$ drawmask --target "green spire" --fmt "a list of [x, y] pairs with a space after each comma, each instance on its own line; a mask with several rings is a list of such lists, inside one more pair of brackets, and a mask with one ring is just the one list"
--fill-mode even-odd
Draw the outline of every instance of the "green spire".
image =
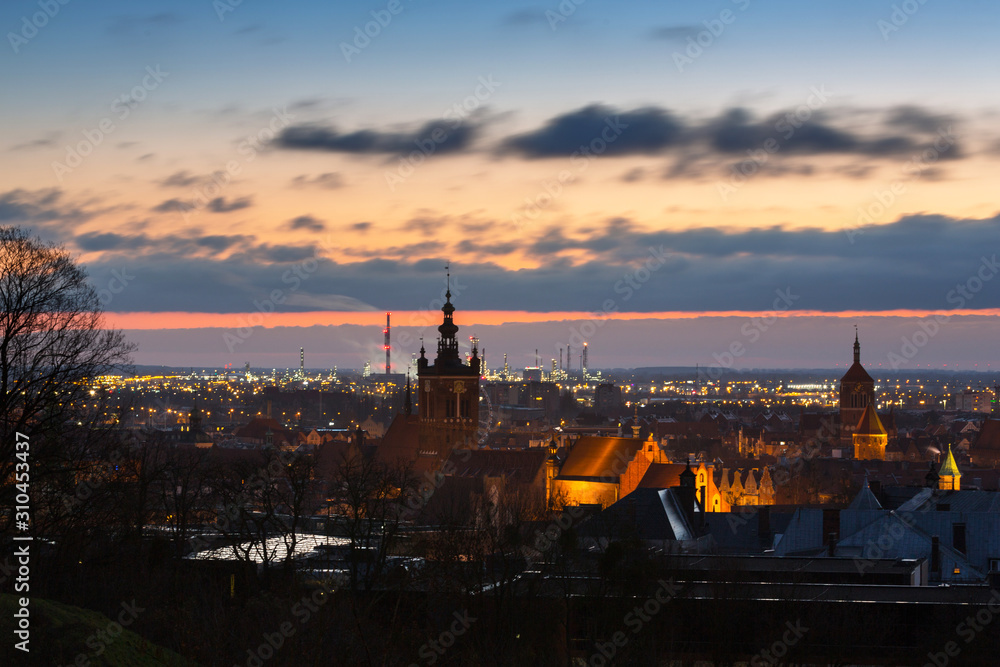
[[939, 476], [950, 476], [954, 478], [960, 478], [961, 474], [951, 450], [951, 446], [949, 443], [947, 456], [939, 471]]

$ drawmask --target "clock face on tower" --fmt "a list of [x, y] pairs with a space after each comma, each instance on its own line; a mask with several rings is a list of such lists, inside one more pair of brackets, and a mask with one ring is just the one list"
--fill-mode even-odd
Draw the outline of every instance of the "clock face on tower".
[[424, 385], [424, 391], [426, 392], [430, 392], [431, 390], [432, 384], [430, 380], [425, 380]]
[[460, 394], [465, 391], [465, 387], [463, 381], [455, 381], [454, 386], [454, 393]]

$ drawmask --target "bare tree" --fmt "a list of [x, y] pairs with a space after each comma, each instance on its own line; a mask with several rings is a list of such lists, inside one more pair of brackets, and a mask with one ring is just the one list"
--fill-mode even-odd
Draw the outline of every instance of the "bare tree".
[[[93, 378], [130, 364], [135, 346], [126, 341], [121, 331], [105, 329], [102, 308], [96, 291], [87, 281], [87, 275], [64, 248], [28, 235], [25, 231], [12, 227], [0, 227], [0, 506], [12, 507], [15, 462], [16, 433], [21, 433], [30, 441], [31, 486], [39, 494], [46, 485], [78, 474], [80, 460], [93, 461], [101, 456], [94, 451], [103, 441], [95, 432], [113, 426], [106, 423], [93, 424], [81, 409]], [[10, 530], [13, 514], [5, 512], [0, 520], [3, 529]]]

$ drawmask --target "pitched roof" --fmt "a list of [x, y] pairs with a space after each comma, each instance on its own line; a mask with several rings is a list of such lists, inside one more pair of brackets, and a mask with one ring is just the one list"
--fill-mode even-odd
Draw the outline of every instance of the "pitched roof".
[[473, 450], [465, 449], [452, 451], [444, 470], [453, 470], [449, 474], [460, 477], [504, 477], [521, 483], [530, 484], [535, 480], [548, 457], [548, 448], [536, 447], [523, 450]]
[[961, 473], [958, 467], [951, 450], [951, 446], [949, 444], [947, 455], [939, 471], [939, 476], [961, 477]]
[[994, 419], [986, 419], [983, 423], [978, 436], [973, 444], [973, 450], [977, 451], [984, 450], [1000, 450], [1000, 420]]
[[649, 488], [662, 489], [675, 487], [680, 485], [680, 475], [686, 468], [686, 464], [671, 464], [651, 463], [638, 485], [638, 488]]
[[377, 452], [378, 459], [384, 463], [392, 463], [401, 461], [410, 462], [417, 458], [419, 446], [419, 415], [413, 415], [397, 414], [379, 445]]
[[863, 414], [855, 431], [859, 435], [887, 435], [887, 432], [882, 423], [872, 404], [868, 404]]
[[560, 477], [615, 477], [624, 472], [626, 466], [644, 444], [642, 440], [629, 438], [590, 436], [583, 436], [574, 444], [560, 472]]
[[694, 532], [679, 499], [671, 489], [637, 489], [580, 525], [579, 533], [586, 537], [607, 537], [612, 538], [635, 537], [641, 540], [693, 540]]
[[882, 506], [872, 492], [869, 486], [867, 477], [862, 488], [850, 505], [848, 509], [853, 510], [881, 510]]
[[863, 367], [860, 362], [854, 362], [842, 378], [840, 383], [851, 382], [861, 382], [874, 383], [873, 379]]

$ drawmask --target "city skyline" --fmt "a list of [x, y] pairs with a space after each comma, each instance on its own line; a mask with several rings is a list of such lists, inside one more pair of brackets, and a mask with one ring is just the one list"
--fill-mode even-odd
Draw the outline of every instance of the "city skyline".
[[409, 360], [421, 333], [433, 341], [446, 261], [453, 267], [459, 336], [477, 335], [495, 368], [505, 353], [523, 368], [539, 348], [544, 366], [564, 346], [590, 342], [593, 367], [724, 365], [731, 354], [733, 368], [835, 368], [848, 362], [855, 323], [860, 327], [864, 362], [872, 367], [987, 369], [1000, 362], [993, 341], [1000, 305], [995, 254], [1000, 227], [992, 186], [1000, 158], [996, 92], [983, 84], [1000, 54], [992, 35], [1000, 10], [987, 4], [845, 3], [829, 8], [741, 1], [664, 9], [637, 3], [505, 3], [487, 6], [375, 2], [349, 6], [273, 8], [225, 1], [133, 4], [115, 1], [85, 10], [73, 4], [12, 3], [0, 9], [8, 87], [21, 93], [3, 99], [1, 224], [23, 226], [70, 249], [88, 269], [112, 324], [138, 343], [137, 364], [294, 367], [300, 345], [321, 367], [378, 365], [384, 312], [393, 311], [394, 355]]

